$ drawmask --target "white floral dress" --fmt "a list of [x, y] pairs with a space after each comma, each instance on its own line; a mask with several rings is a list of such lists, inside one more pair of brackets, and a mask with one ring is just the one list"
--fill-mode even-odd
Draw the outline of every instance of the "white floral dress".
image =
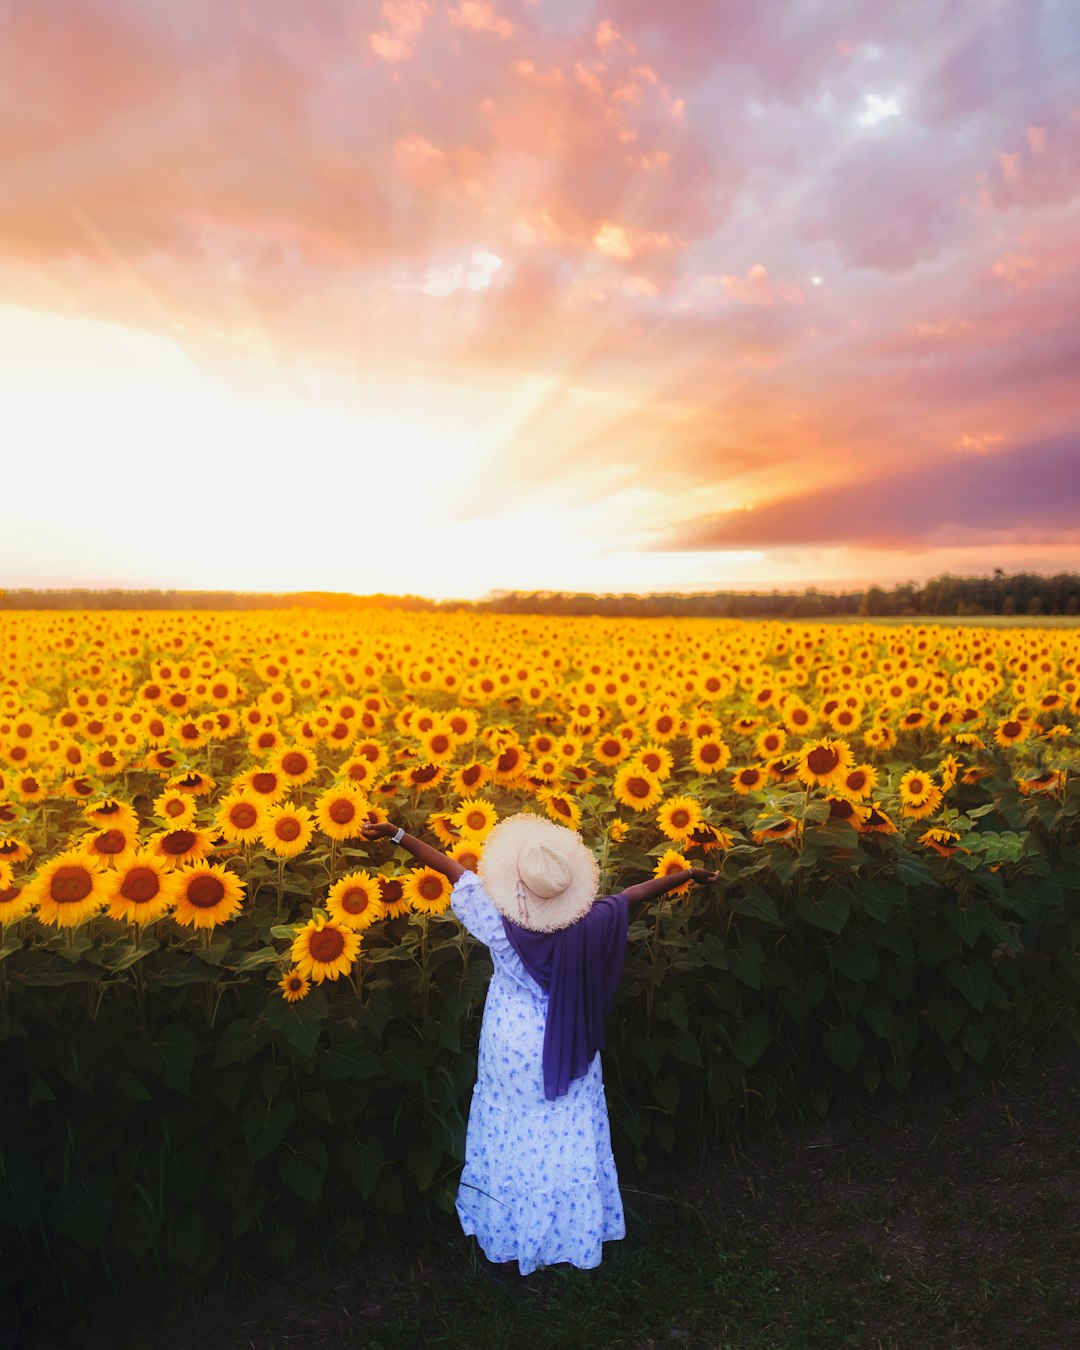
[[467, 930], [490, 949], [494, 967], [482, 1018], [477, 1075], [468, 1118], [465, 1162], [455, 1205], [465, 1234], [475, 1235], [486, 1257], [493, 1262], [517, 1261], [523, 1276], [543, 1266], [566, 1261], [579, 1268], [594, 1268], [602, 1262], [602, 1242], [625, 1238], [625, 1220], [612, 1150], [599, 1051], [584, 1077], [572, 1081], [566, 1094], [550, 1102], [544, 1095], [543, 1048], [548, 996], [526, 970], [505, 933], [501, 917], [476, 874], [467, 870], [453, 886], [450, 905]]

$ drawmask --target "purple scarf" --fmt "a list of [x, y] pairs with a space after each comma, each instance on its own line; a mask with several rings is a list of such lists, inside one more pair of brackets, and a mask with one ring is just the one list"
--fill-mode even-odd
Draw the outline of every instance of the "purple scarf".
[[597, 899], [583, 918], [564, 929], [549, 933], [531, 931], [502, 916], [505, 933], [530, 976], [549, 994], [543, 1049], [544, 1098], [551, 1101], [566, 1093], [572, 1081], [585, 1075], [597, 1051], [605, 1047], [604, 1016], [610, 1011], [623, 967], [628, 929], [628, 903], [624, 893]]

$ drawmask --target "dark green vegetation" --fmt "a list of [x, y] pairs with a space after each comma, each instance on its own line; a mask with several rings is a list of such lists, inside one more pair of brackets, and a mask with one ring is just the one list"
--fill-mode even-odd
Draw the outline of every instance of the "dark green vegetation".
[[[312, 876], [290, 877], [280, 890], [264, 858], [246, 869], [251, 888], [244, 913], [203, 940], [162, 921], [134, 942], [127, 926], [101, 916], [63, 934], [38, 928], [30, 918], [4, 929], [0, 1118], [0, 1285], [26, 1309], [79, 1308], [108, 1288], [121, 1303], [153, 1287], [165, 1298], [254, 1268], [286, 1277], [305, 1258], [372, 1260], [395, 1237], [452, 1216], [489, 962], [451, 915], [395, 919], [367, 932], [364, 957], [348, 984], [318, 987], [294, 1007], [283, 1002], [275, 984], [292, 920], [314, 893]], [[1078, 905], [1080, 781], [1070, 778], [1057, 792], [1025, 799], [1005, 772], [956, 788], [954, 824], [965, 852], [920, 855], [898, 835], [859, 835], [807, 791], [784, 800], [805, 826], [796, 846], [735, 844], [720, 860], [724, 884], [665, 902], [632, 924], [623, 980], [609, 1027], [605, 1072], [615, 1149], [628, 1187], [681, 1159], [690, 1163], [770, 1125], [782, 1128], [853, 1106], [864, 1093], [901, 1096], [933, 1074], [985, 1062], [1017, 1037], [1037, 1049], [1054, 1027], [1080, 1044], [1080, 909]], [[648, 851], [631, 833], [621, 848], [612, 886], [648, 876], [661, 845]], [[603, 800], [584, 792], [588, 838], [602, 838]], [[412, 831], [422, 831], [425, 807], [402, 805], [396, 816]], [[750, 830], [758, 807], [748, 803], [738, 825]], [[649, 1233], [667, 1220], [640, 1208]], [[678, 1209], [680, 1227], [699, 1222], [690, 1209]], [[345, 850], [353, 866], [369, 860], [364, 850]]]
[[591, 1273], [558, 1266], [524, 1278], [492, 1269], [451, 1217], [432, 1211], [407, 1238], [400, 1233], [369, 1254], [322, 1264], [298, 1254], [284, 1272], [258, 1275], [194, 1297], [184, 1306], [104, 1301], [84, 1324], [29, 1329], [19, 1345], [27, 1350], [195, 1350], [258, 1346], [258, 1350], [432, 1347], [622, 1348], [640, 1350], [663, 1347], [804, 1350], [853, 1347], [887, 1350], [1060, 1350], [1080, 1344], [1080, 1132], [1080, 1053], [1069, 1037], [1052, 1036], [1039, 1055], [1020, 1042], [956, 1077], [948, 1070], [903, 1098], [880, 1094], [847, 1113], [760, 1137], [697, 1171], [662, 1170], [622, 1179], [628, 1231], [626, 1242], [607, 1244], [603, 1266]]
[[1025, 573], [1008, 575], [996, 568], [993, 577], [958, 577], [946, 573], [920, 586], [911, 581], [887, 590], [879, 587], [836, 593], [809, 588], [803, 593], [718, 591], [707, 593], [594, 594], [557, 591], [492, 591], [480, 599], [435, 601], [418, 595], [356, 595], [333, 592], [259, 593], [223, 591], [101, 589], [97, 590], [12, 588], [0, 593], [0, 606], [15, 610], [60, 609], [144, 609], [217, 610], [307, 607], [324, 609], [391, 608], [414, 611], [472, 610], [514, 614], [707, 617], [732, 619], [757, 618], [811, 620], [821, 618], [898, 616], [908, 618], [1003, 616], [1039, 620], [1043, 616], [1067, 616], [1080, 620], [1080, 573], [1063, 573], [1051, 576]]

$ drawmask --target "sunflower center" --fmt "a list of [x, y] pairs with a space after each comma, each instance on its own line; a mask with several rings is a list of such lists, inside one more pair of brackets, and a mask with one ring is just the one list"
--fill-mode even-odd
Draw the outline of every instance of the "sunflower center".
[[834, 771], [840, 761], [836, 752], [826, 747], [817, 747], [810, 752], [807, 758], [807, 766], [812, 773], [819, 776], [825, 776]]
[[257, 822], [258, 814], [252, 803], [244, 802], [234, 806], [230, 813], [230, 820], [232, 825], [240, 829], [246, 829], [250, 828]]
[[121, 895], [131, 903], [145, 903], [154, 897], [160, 889], [160, 883], [157, 873], [149, 867], [140, 866], [131, 869], [126, 876], [120, 888]]
[[294, 818], [287, 817], [277, 822], [275, 831], [278, 838], [287, 841], [293, 841], [301, 834], [300, 822]]
[[631, 776], [627, 782], [627, 790], [631, 796], [638, 798], [644, 798], [648, 796], [650, 791], [651, 786], [647, 780], [638, 776]]
[[162, 841], [162, 848], [167, 853], [178, 855], [189, 851], [195, 845], [195, 835], [190, 830], [176, 830], [168, 833]]
[[66, 865], [57, 869], [50, 884], [50, 895], [53, 901], [59, 904], [74, 903], [85, 899], [92, 889], [92, 878], [87, 869], [76, 865]]
[[745, 785], [752, 785], [757, 782], [759, 775], [759, 770], [752, 768], [746, 768], [740, 772], [739, 778], [741, 783]]
[[610, 756], [618, 755], [621, 751], [621, 742], [609, 737], [603, 743], [601, 748], [603, 753]]
[[282, 768], [285, 773], [294, 776], [302, 774], [307, 770], [309, 762], [306, 756], [299, 751], [286, 753], [282, 761]]
[[516, 749], [511, 748], [504, 751], [500, 756], [498, 760], [498, 768], [500, 772], [508, 772], [514, 768], [519, 762], [519, 755]]
[[357, 915], [363, 914], [370, 905], [371, 898], [367, 891], [360, 887], [352, 887], [345, 891], [341, 899], [341, 906], [346, 912]]
[[261, 793], [268, 794], [274, 791], [277, 786], [277, 778], [275, 774], [268, 772], [262, 772], [254, 774], [251, 780], [254, 790]]
[[482, 812], [474, 811], [467, 816], [466, 823], [468, 829], [472, 831], [478, 831], [483, 829], [486, 822], [486, 818]]
[[442, 894], [442, 885], [439, 879], [431, 877], [426, 877], [421, 880], [418, 887], [419, 893], [426, 901], [434, 901], [440, 898]]
[[397, 903], [401, 900], [403, 892], [403, 887], [401, 882], [396, 879], [385, 879], [381, 881], [382, 900], [387, 904], [393, 904]]
[[449, 738], [444, 734], [441, 733], [434, 736], [431, 741], [430, 746], [431, 750], [435, 753], [444, 753], [449, 747]]
[[1020, 723], [1016, 721], [1008, 721], [1003, 725], [1002, 730], [1003, 734], [1007, 737], [1013, 737], [1018, 736], [1022, 728]]
[[866, 774], [861, 771], [856, 771], [848, 775], [846, 782], [847, 787], [851, 790], [862, 790], [866, 783]]
[[204, 874], [194, 878], [189, 885], [187, 891], [187, 898], [190, 904], [198, 908], [211, 909], [218, 905], [224, 896], [225, 890], [223, 883], [215, 874]]
[[414, 782], [419, 783], [427, 782], [433, 779], [438, 773], [438, 767], [432, 764], [426, 764], [413, 770], [412, 777]]
[[165, 816], [176, 817], [185, 815], [187, 811], [186, 803], [180, 799], [173, 799], [166, 803], [164, 812]]
[[684, 808], [678, 808], [671, 813], [671, 823], [675, 828], [684, 829], [689, 823], [690, 819], [689, 812]]
[[321, 963], [332, 963], [342, 955], [345, 945], [344, 936], [336, 927], [325, 926], [309, 934], [308, 944], [310, 953], [313, 959]]
[[924, 792], [925, 788], [922, 780], [915, 778], [908, 783], [908, 790], [911, 794], [918, 795]]
[[702, 747], [700, 751], [700, 757], [703, 762], [710, 763], [714, 763], [719, 759], [720, 755], [719, 747], [713, 743], [709, 743]]
[[328, 815], [337, 824], [347, 824], [355, 818], [356, 812], [355, 803], [346, 798], [339, 798], [332, 803]]

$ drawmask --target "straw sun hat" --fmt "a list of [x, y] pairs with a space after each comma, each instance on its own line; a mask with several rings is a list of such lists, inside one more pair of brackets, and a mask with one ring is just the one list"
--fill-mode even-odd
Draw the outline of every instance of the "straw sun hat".
[[578, 832], [530, 812], [519, 812], [497, 823], [487, 836], [478, 863], [478, 875], [495, 908], [515, 923], [534, 932], [551, 932], [567, 927], [586, 914], [597, 897], [600, 871], [595, 857]]

